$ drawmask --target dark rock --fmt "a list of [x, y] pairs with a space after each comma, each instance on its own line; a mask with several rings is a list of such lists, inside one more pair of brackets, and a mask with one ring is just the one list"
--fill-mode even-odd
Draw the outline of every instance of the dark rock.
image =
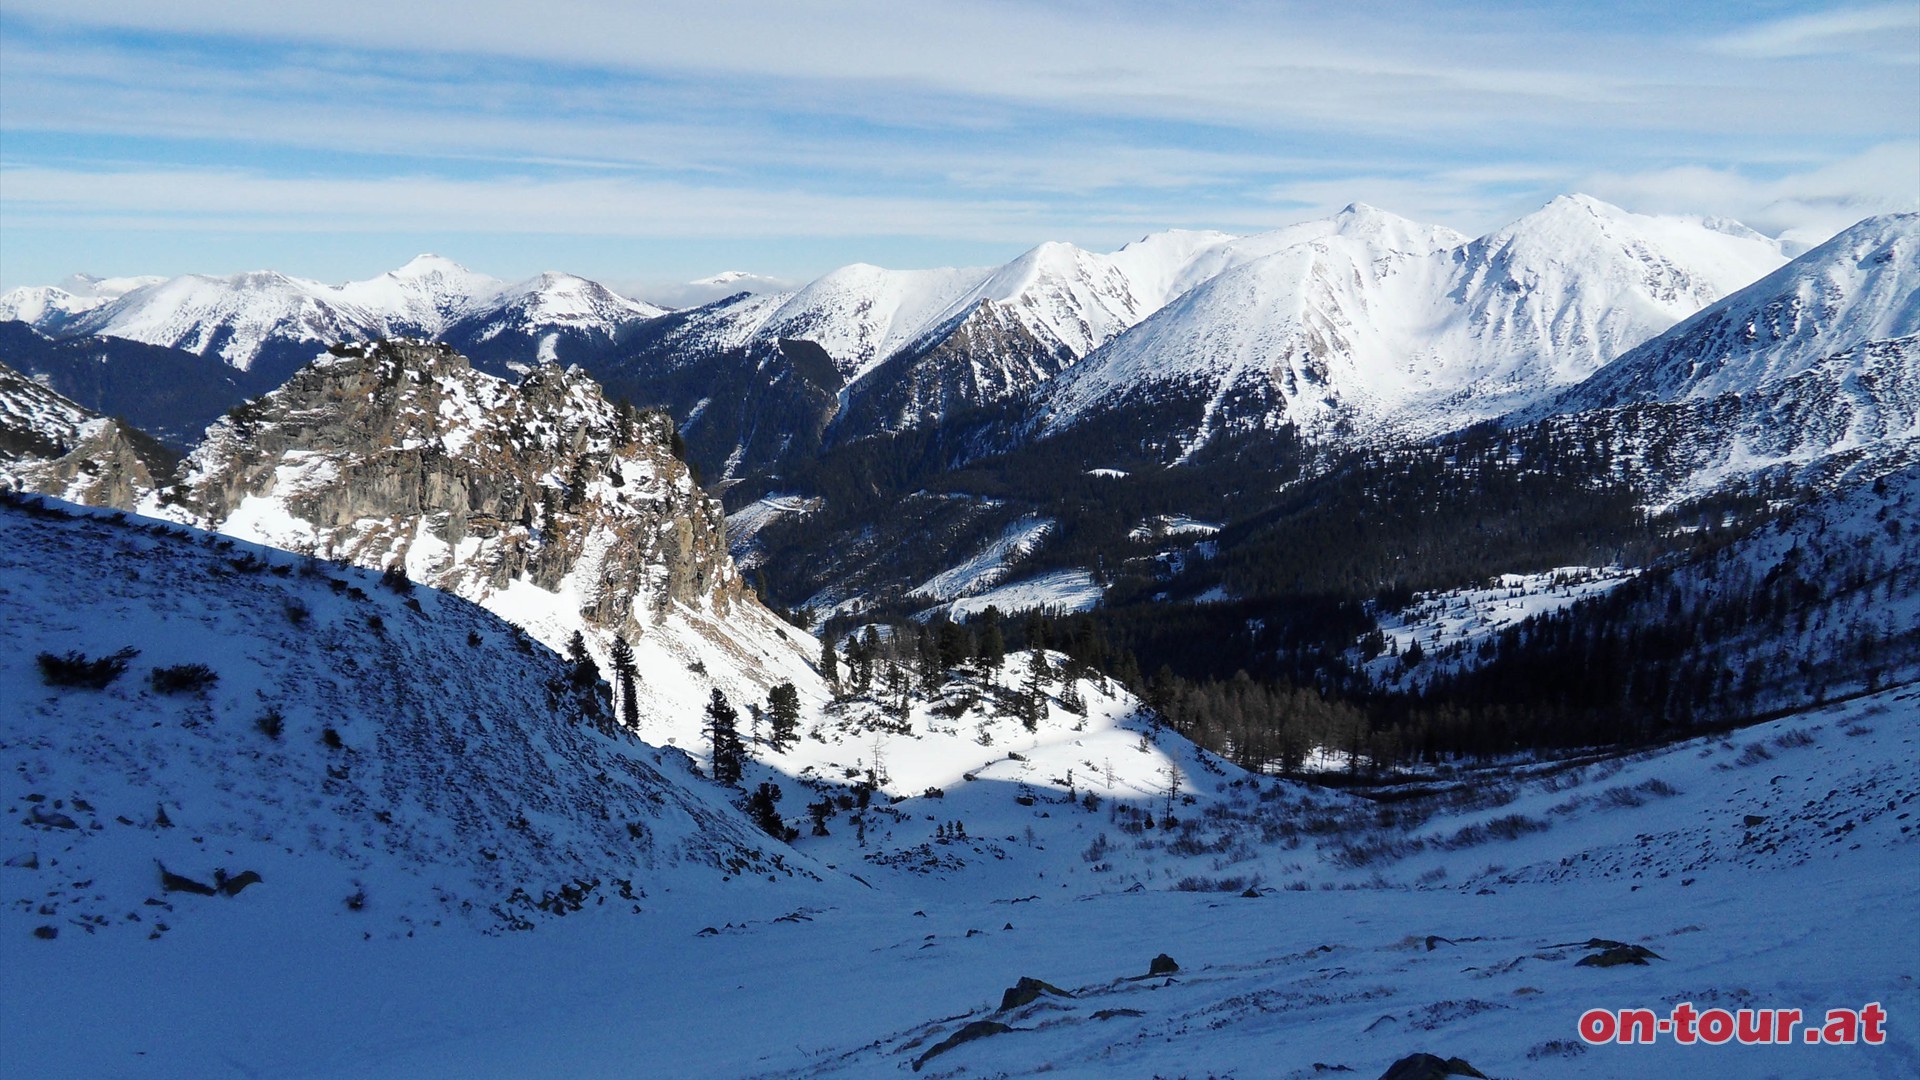
[[36, 938], [47, 940], [55, 939], [58, 935], [58, 928], [50, 925], [43, 925], [35, 929], [33, 933]]
[[1576, 962], [1576, 966], [1609, 967], [1626, 965], [1647, 966], [1648, 959], [1665, 959], [1643, 946], [1609, 941], [1599, 952], [1587, 956]]
[[261, 883], [264, 879], [255, 871], [249, 870], [228, 878], [223, 871], [216, 874], [217, 886], [220, 892], [229, 897], [236, 896], [244, 889], [253, 884]]
[[74, 819], [64, 813], [43, 811], [40, 807], [34, 807], [30, 813], [30, 820], [32, 824], [48, 828], [71, 829], [77, 829], [78, 826]]
[[1043, 993], [1070, 998], [1072, 994], [1046, 982], [1028, 977], [1021, 977], [1015, 986], [1007, 989], [1003, 994], [1003, 999], [997, 1011], [1005, 1011], [1021, 1007], [1038, 999]]
[[1103, 1021], [1123, 1017], [1139, 1017], [1145, 1015], [1142, 1011], [1129, 1008], [1111, 1008], [1096, 1011], [1093, 1015], [1093, 1019]]
[[1176, 961], [1168, 954], [1162, 953], [1153, 958], [1150, 963], [1148, 975], [1152, 976], [1172, 974], [1178, 972], [1180, 968]]
[[1749, 828], [1757, 826], [1768, 820], [1765, 816], [1750, 814], [1744, 816], [1744, 825]]
[[29, 851], [12, 856], [6, 859], [4, 863], [5, 867], [24, 869], [37, 869], [39, 865], [37, 853]]
[[169, 872], [163, 864], [159, 864], [163, 888], [166, 892], [184, 892], [198, 895], [213, 896], [218, 894], [218, 890], [214, 887], [184, 876]]
[[1380, 1080], [1444, 1080], [1449, 1077], [1472, 1077], [1486, 1080], [1485, 1075], [1460, 1058], [1443, 1059], [1432, 1054], [1416, 1053], [1398, 1061], [1381, 1076]]
[[916, 1059], [913, 1064], [914, 1071], [919, 1072], [927, 1061], [964, 1043], [1015, 1030], [1007, 1025], [993, 1021], [975, 1021], [969, 1023]]

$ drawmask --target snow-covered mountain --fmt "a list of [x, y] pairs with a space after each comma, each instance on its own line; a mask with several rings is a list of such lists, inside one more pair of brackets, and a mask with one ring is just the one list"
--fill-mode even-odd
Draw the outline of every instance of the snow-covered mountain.
[[873, 434], [932, 424], [971, 408], [1007, 401], [1032, 391], [1204, 279], [1328, 227], [1313, 223], [1249, 237], [1176, 230], [1149, 235], [1112, 253], [1095, 253], [1064, 243], [1044, 243], [1001, 267], [898, 271], [862, 264], [841, 268], [789, 294], [742, 293], [641, 326], [595, 374], [626, 397], [663, 405], [686, 420], [687, 441], [708, 471], [732, 477], [815, 448], [852, 442]]
[[1152, 412], [1158, 419], [1146, 436], [1180, 452], [1192, 452], [1223, 428], [1297, 425], [1310, 434], [1391, 430], [1412, 434], [1433, 433], [1509, 410], [1591, 374], [1614, 357], [1783, 263], [1777, 243], [1735, 225], [1636, 215], [1583, 196], [1568, 196], [1490, 235], [1471, 241], [1367, 207], [1351, 206], [1324, 226], [1275, 237], [1274, 251], [1209, 278], [1039, 391], [1036, 400], [1041, 431], [1060, 432], [1105, 414]]
[[1872, 342], [1894, 340], [1920, 333], [1920, 214], [1901, 214], [1866, 219], [1784, 266], [1626, 354], [1555, 404], [1563, 412], [1644, 402], [1700, 399], [1755, 390], [1805, 373], [1833, 357]]
[[64, 335], [87, 334], [122, 338], [216, 356], [242, 372], [297, 363], [286, 352], [304, 353], [301, 362], [330, 343], [381, 335], [382, 319], [335, 288], [272, 271], [258, 271], [223, 277], [189, 275], [142, 287], [89, 311], [60, 329]]
[[494, 297], [508, 287], [505, 282], [470, 270], [451, 260], [428, 253], [417, 256], [401, 267], [368, 280], [346, 283], [335, 290], [346, 300], [368, 313], [375, 313], [424, 336], [437, 337], [485, 298]]
[[618, 294], [598, 283], [569, 274], [548, 272], [524, 282], [500, 287], [485, 297], [472, 300], [432, 336], [454, 344], [485, 369], [545, 362], [563, 362], [580, 354], [599, 355], [628, 328], [666, 313], [662, 308]]
[[165, 281], [161, 276], [103, 278], [77, 273], [57, 286], [28, 286], [12, 289], [0, 295], [0, 322], [16, 320], [25, 322], [43, 331], [56, 331], [77, 316], [109, 302], [133, 290]]
[[0, 312], [56, 337], [105, 336], [176, 348], [220, 359], [241, 372], [259, 372], [268, 389], [327, 346], [338, 342], [393, 337], [442, 338], [482, 346], [508, 334], [513, 348], [551, 334], [556, 342], [570, 338], [607, 342], [624, 325], [661, 315], [664, 309], [630, 299], [572, 275], [550, 273], [510, 285], [437, 256], [420, 255], [401, 268], [368, 280], [331, 285], [266, 270], [223, 277], [192, 275], [167, 280], [125, 279], [96, 284], [92, 296], [38, 288], [15, 289], [0, 297]]
[[1581, 428], [1618, 446], [1656, 486], [1707, 489], [1732, 476], [1750, 474], [1775, 465], [1806, 466], [1833, 455], [1897, 453], [1901, 443], [1920, 438], [1920, 215], [1904, 214], [1868, 219], [1622, 356], [1579, 385], [1511, 420]]

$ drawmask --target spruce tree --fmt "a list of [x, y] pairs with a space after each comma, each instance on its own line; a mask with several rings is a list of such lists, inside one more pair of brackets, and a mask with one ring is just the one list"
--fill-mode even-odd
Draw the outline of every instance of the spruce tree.
[[1021, 708], [1021, 720], [1028, 731], [1036, 731], [1039, 720], [1045, 715], [1047, 698], [1046, 692], [1047, 666], [1044, 653], [1037, 648], [1030, 651], [1027, 677], [1022, 691]]
[[770, 724], [768, 743], [774, 750], [782, 752], [791, 747], [797, 739], [800, 716], [800, 700], [795, 686], [790, 682], [782, 682], [771, 689], [768, 696], [768, 713]]
[[1082, 717], [1086, 717], [1088, 710], [1087, 703], [1078, 689], [1078, 679], [1070, 676], [1065, 681], [1060, 696], [1061, 705], [1069, 712]]
[[729, 703], [720, 689], [715, 687], [706, 710], [710, 743], [713, 779], [719, 783], [732, 785], [739, 782], [742, 772], [744, 753], [737, 730], [738, 713]]
[[838, 696], [840, 686], [839, 663], [834, 640], [829, 635], [823, 637], [820, 657], [819, 668], [822, 678]]
[[637, 696], [637, 665], [633, 649], [622, 634], [617, 633], [610, 651], [610, 660], [613, 666], [620, 697], [619, 707], [621, 723], [630, 730], [637, 730], [638, 725]]
[[989, 672], [998, 671], [1004, 661], [1006, 650], [1005, 638], [1000, 628], [998, 607], [989, 605], [983, 613], [983, 628], [980, 634], [978, 656], [984, 668]]

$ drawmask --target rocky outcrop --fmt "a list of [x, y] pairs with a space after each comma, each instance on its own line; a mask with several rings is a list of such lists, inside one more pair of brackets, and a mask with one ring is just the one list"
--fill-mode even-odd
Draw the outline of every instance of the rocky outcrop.
[[722, 509], [699, 489], [676, 454], [673, 425], [666, 415], [617, 407], [581, 372], [543, 364], [515, 385], [475, 370], [462, 355], [441, 344], [383, 342], [367, 346], [344, 346], [296, 374], [286, 385], [223, 419], [188, 460], [176, 499], [180, 514], [197, 524], [294, 550], [375, 568], [399, 566], [413, 579], [479, 601], [527, 584], [574, 603], [587, 626], [639, 635], [674, 602], [722, 612], [748, 595], [727, 553]]
[[170, 480], [174, 457], [156, 442], [123, 422], [100, 416], [7, 367], [0, 365], [0, 488], [51, 495], [71, 501], [127, 509], [134, 508]]

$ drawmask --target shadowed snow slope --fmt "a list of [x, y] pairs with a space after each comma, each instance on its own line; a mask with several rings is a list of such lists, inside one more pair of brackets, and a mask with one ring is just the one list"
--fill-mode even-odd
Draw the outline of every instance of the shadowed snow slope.
[[[584, 903], [630, 913], [646, 894], [684, 883], [719, 886], [730, 874], [814, 878], [803, 860], [757, 831], [710, 786], [685, 784], [685, 759], [597, 729], [594, 687], [576, 687], [564, 662], [516, 629], [465, 601], [421, 588], [404, 597], [372, 575], [162, 523], [11, 501], [0, 506], [0, 587], [12, 616], [0, 624], [0, 804], [10, 808], [0, 834], [9, 939], [46, 926], [61, 936], [141, 943], [186, 926], [238, 936], [305, 924], [319, 936], [401, 935], [444, 923], [496, 930], [564, 916]], [[262, 880], [230, 896], [209, 896], [164, 877], [163, 871], [208, 887], [251, 870]], [[99, 660], [98, 678], [58, 677], [41, 655]]]

